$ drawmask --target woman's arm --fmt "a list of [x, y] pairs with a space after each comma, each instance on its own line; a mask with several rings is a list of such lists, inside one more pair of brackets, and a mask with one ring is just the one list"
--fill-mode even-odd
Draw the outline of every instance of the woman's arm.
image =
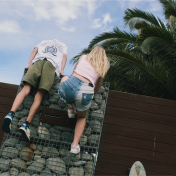
[[99, 77], [96, 82], [95, 85], [94, 89], [94, 93], [97, 93], [99, 90], [101, 86], [103, 81], [103, 77]]

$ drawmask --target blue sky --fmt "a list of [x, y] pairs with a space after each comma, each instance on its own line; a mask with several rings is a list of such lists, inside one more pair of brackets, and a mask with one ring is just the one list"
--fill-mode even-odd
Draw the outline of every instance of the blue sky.
[[34, 47], [43, 40], [52, 39], [57, 39], [64, 43], [68, 46], [67, 63], [65, 69], [64, 74], [69, 75], [71, 74], [74, 66], [69, 64], [69, 60], [83, 50], [95, 36], [107, 31], [112, 31], [113, 27], [117, 27], [122, 30], [129, 31], [128, 27], [124, 28], [124, 24], [123, 20], [124, 12], [127, 8], [136, 8], [150, 12], [164, 21], [163, 10], [161, 5], [158, 0], [145, 0], [147, 1], [139, 0], [95, 0], [34, 0], [0, 0], [0, 82], [3, 82], [13, 84], [19, 84], [21, 80], [24, 69], [27, 65], [30, 54]]

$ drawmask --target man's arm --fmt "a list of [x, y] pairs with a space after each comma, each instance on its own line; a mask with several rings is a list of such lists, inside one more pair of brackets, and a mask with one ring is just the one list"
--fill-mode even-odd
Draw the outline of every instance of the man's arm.
[[95, 94], [96, 93], [98, 92], [101, 86], [103, 81], [103, 77], [99, 77], [96, 82], [94, 90]]
[[30, 56], [29, 59], [28, 63], [26, 68], [29, 68], [31, 65], [32, 61], [37, 53], [38, 51], [38, 47], [36, 47], [36, 49], [35, 47], [33, 51], [32, 51]]
[[64, 73], [64, 70], [67, 59], [67, 54], [63, 54], [63, 57], [61, 67], [61, 75], [65, 74]]

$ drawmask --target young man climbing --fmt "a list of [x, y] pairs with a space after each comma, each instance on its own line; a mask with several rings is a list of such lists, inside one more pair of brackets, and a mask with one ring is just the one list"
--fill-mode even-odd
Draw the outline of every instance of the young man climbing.
[[66, 62], [67, 58], [67, 46], [63, 43], [56, 39], [52, 40], [47, 40], [43, 41], [37, 45], [31, 53], [28, 64], [27, 65], [28, 70], [23, 80], [24, 84], [25, 84], [23, 88], [19, 94], [16, 97], [13, 104], [10, 112], [6, 115], [2, 125], [2, 130], [7, 133], [10, 133], [11, 127], [11, 123], [18, 108], [22, 103], [25, 97], [30, 93], [31, 87], [36, 87], [39, 89], [38, 90], [35, 96], [34, 101], [31, 107], [26, 121], [19, 129], [19, 130], [22, 134], [23, 137], [28, 141], [30, 141], [30, 126], [29, 128], [30, 123], [39, 107], [43, 97], [46, 92], [49, 91], [52, 86], [53, 82], [54, 82], [55, 74], [55, 72], [57, 76], [63, 75]]

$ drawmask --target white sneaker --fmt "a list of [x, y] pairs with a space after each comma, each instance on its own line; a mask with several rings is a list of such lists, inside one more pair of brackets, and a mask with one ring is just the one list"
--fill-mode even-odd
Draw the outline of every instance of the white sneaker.
[[27, 126], [25, 122], [19, 129], [19, 130], [21, 133], [24, 139], [25, 138], [29, 143], [30, 139], [30, 127]]
[[67, 111], [68, 113], [68, 117], [71, 118], [75, 118], [76, 112], [76, 110], [72, 110], [68, 109]]
[[71, 144], [71, 148], [70, 152], [76, 154], [78, 154], [80, 151], [80, 146], [78, 145], [76, 146]]

